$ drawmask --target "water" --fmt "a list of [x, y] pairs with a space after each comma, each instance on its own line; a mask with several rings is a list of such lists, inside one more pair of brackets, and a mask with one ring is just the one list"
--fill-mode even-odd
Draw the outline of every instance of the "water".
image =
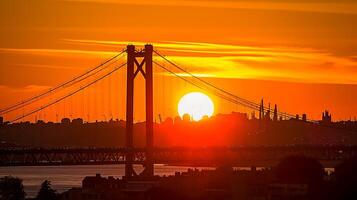
[[[97, 173], [99, 173], [103, 176], [112, 176], [118, 178], [122, 177], [124, 174], [124, 165], [85, 165], [83, 166], [46, 166], [24, 167], [0, 167], [0, 177], [6, 176], [10, 175], [22, 179], [25, 187], [25, 192], [27, 193], [27, 197], [35, 197], [40, 187], [40, 184], [45, 180], [50, 180], [53, 188], [60, 192], [65, 191], [73, 187], [81, 187], [81, 182], [85, 176], [93, 176]], [[191, 167], [185, 166], [174, 166], [160, 165], [156, 164], [155, 167], [155, 174], [160, 176], [165, 175], [172, 175], [176, 172], [182, 172], [186, 171]], [[141, 165], [134, 165], [135, 171], [139, 173], [144, 169]], [[329, 174], [334, 170], [331, 168], [324, 168]], [[207, 167], [200, 167], [197, 169], [214, 169]], [[249, 168], [238, 168], [241, 169], [249, 170]]]
[[[124, 174], [124, 165], [93, 165], [89, 166], [46, 166], [24, 167], [0, 167], [0, 177], [6, 176], [10, 175], [22, 179], [25, 189], [26, 194], [27, 192], [27, 197], [32, 197], [36, 196], [41, 184], [44, 180], [50, 180], [53, 188], [60, 192], [67, 190], [73, 187], [77, 187], [81, 186], [81, 182], [85, 176], [93, 176], [97, 173], [99, 173], [103, 176], [112, 176], [118, 178], [122, 177]], [[186, 171], [190, 167], [178, 166], [155, 165], [155, 174], [160, 176], [165, 175], [172, 175], [176, 172], [181, 172]], [[135, 165], [134, 167], [136, 172], [141, 172], [144, 168], [140, 165]]]

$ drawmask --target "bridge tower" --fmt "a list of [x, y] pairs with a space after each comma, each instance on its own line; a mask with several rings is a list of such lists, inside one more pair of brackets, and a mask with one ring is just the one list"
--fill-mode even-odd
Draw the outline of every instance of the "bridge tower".
[[[147, 44], [143, 50], [137, 51], [134, 45], [127, 45], [127, 89], [126, 112], [126, 146], [128, 150], [126, 157], [127, 161], [125, 165], [125, 177], [130, 178], [136, 174], [133, 168], [133, 153], [131, 150], [134, 148], [133, 143], [133, 115], [134, 105], [133, 107], [134, 99], [134, 81], [136, 76], [141, 73], [145, 80], [146, 111], [146, 161], [144, 167], [145, 168], [143, 174], [149, 177], [154, 175], [154, 165], [152, 153], [153, 145], [153, 75], [152, 60], [153, 46], [148, 44]], [[136, 58], [143, 58], [140, 63]]]

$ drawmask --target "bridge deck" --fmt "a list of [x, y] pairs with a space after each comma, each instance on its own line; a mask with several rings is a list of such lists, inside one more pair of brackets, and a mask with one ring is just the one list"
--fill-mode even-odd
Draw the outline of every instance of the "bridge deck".
[[[236, 166], [274, 166], [283, 158], [290, 155], [304, 155], [312, 157], [320, 161], [326, 166], [331, 167], [335, 165], [339, 162], [357, 155], [357, 146], [270, 146], [268, 147], [255, 147], [213, 148], [155, 148], [153, 151], [154, 162], [162, 164], [181, 165], [196, 165], [215, 166], [223, 164], [230, 164]], [[0, 150], [0, 166], [37, 166], [60, 165], [88, 165], [111, 164], [123, 164], [127, 163], [126, 158], [127, 153], [131, 152], [133, 155], [133, 164], [145, 164], [146, 156], [147, 151], [143, 148], [128, 149], [126, 148], [55, 148], [51, 149], [39, 148], [27, 148], [25, 149], [15, 148], [13, 149], [4, 149]]]

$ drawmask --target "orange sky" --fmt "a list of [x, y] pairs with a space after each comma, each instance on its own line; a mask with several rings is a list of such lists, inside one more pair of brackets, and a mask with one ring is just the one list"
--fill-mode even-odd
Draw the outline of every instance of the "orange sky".
[[[256, 101], [263, 97], [268, 102], [277, 103], [282, 110], [291, 113], [306, 113], [312, 118], [318, 119], [323, 109], [330, 109], [335, 120], [352, 118], [357, 115], [357, 30], [357, 3], [351, 0], [332, 1], [328, 0], [284, 0], [251, 1], [237, 0], [176, 0], [172, 1], [156, 0], [147, 1], [115, 0], [1, 0], [0, 5], [0, 108], [4, 107], [54, 86], [92, 67], [118, 52], [128, 43], [141, 45], [147, 42], [152, 43], [159, 50], [188, 70], [240, 96]], [[123, 72], [118, 72], [118, 77], [96, 85], [92, 92], [85, 92], [48, 111], [48, 119], [54, 120], [55, 112], [60, 117], [90, 115], [90, 120], [107, 118], [112, 115], [119, 117], [124, 117], [124, 98], [119, 97], [124, 89], [116, 85], [120, 77], [124, 77]], [[157, 76], [155, 97], [156, 103], [155, 113], [165, 116], [175, 116], [177, 101], [185, 92], [197, 90], [184, 83]], [[212, 97], [216, 104], [216, 113], [234, 110], [243, 111], [245, 110]], [[139, 99], [137, 109], [136, 119], [141, 120], [143, 107]], [[112, 95], [107, 87], [121, 92]], [[136, 96], [140, 99], [142, 91], [137, 91]], [[88, 99], [97, 106], [89, 106]], [[158, 106], [166, 104], [165, 109]]]

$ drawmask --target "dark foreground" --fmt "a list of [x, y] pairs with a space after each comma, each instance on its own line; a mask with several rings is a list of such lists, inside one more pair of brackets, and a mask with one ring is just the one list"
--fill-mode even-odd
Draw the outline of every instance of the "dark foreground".
[[[82, 183], [82, 187], [74, 188], [60, 194], [52, 190], [48, 182], [43, 183], [37, 197], [38, 200], [46, 199], [49, 200], [61, 199], [66, 200], [83, 200], [98, 199], [107, 200], [138, 199], [149, 200], [164, 199], [177, 200], [185, 199], [189, 200], [232, 199], [265, 199], [269, 200], [294, 199], [357, 199], [357, 175], [355, 171], [357, 168], [357, 159], [352, 159], [346, 160], [335, 168], [333, 173], [327, 174], [319, 162], [311, 158], [303, 156], [289, 156], [281, 161], [279, 164], [272, 168], [257, 170], [253, 167], [249, 170], [234, 170], [232, 167], [226, 166], [219, 167], [214, 170], [204, 170], [190, 169], [186, 172], [178, 172], [174, 175], [166, 176], [145, 177], [140, 175], [135, 176], [129, 179], [125, 177], [118, 179], [111, 177], [103, 177], [98, 174], [95, 176], [89, 176], [83, 179]], [[0, 189], [1, 199], [24, 199], [24, 195], [21, 195], [21, 180], [9, 177], [1, 179]], [[10, 196], [15, 198], [6, 198]]]

